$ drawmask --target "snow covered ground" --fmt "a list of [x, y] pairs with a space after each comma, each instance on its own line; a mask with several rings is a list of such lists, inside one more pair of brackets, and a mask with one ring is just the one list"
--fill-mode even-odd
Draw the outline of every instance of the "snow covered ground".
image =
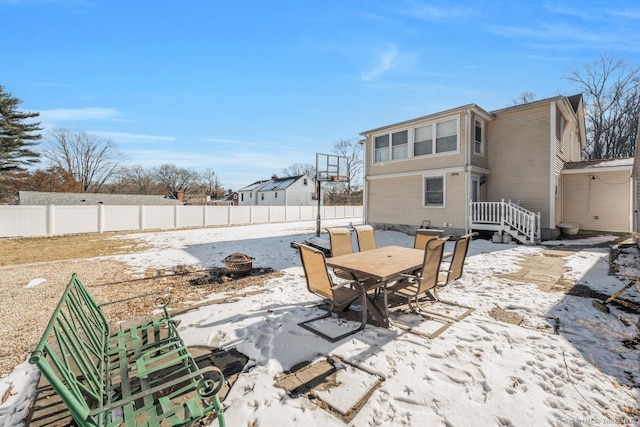
[[[562, 248], [563, 241], [545, 243], [547, 247], [497, 244], [477, 239], [471, 243], [464, 278], [440, 293], [442, 298], [475, 308], [471, 315], [454, 324], [432, 341], [397, 328], [385, 329], [368, 325], [364, 331], [332, 344], [298, 326], [298, 322], [320, 314], [319, 299], [307, 292], [298, 253], [289, 244], [314, 236], [315, 222], [175, 231], [129, 235], [153, 246], [149, 251], [115, 257], [127, 262], [133, 274], [147, 268], [165, 269], [180, 265], [222, 266], [224, 257], [237, 251], [255, 257], [254, 267], [271, 267], [286, 274], [268, 283], [267, 291], [221, 304], [206, 305], [181, 316], [181, 335], [188, 345], [203, 345], [229, 349], [234, 348], [251, 358], [225, 401], [227, 426], [262, 426], [283, 425], [336, 426], [345, 424], [304, 396], [291, 397], [274, 385], [274, 377], [302, 362], [320, 360], [331, 354], [350, 364], [339, 376], [340, 386], [326, 392], [325, 399], [343, 403], [351, 395], [363, 396], [371, 385], [371, 373], [383, 380], [349, 425], [520, 426], [575, 426], [599, 424], [640, 425], [640, 352], [637, 345], [625, 347], [622, 343], [637, 336], [638, 315], [623, 312], [612, 306], [608, 315], [593, 308], [592, 299], [542, 290], [533, 283], [515, 282], [497, 276], [518, 270], [518, 261], [525, 255], [540, 255], [545, 248]], [[564, 277], [607, 295], [623, 287], [627, 281], [608, 275], [608, 248], [592, 248], [595, 243], [614, 239], [610, 235], [599, 239], [571, 240], [571, 246], [584, 244], [584, 248], [565, 258], [568, 270]], [[0, 379], [0, 398], [11, 387], [12, 392], [0, 406], [0, 425], [17, 425], [24, 414], [38, 377], [26, 361], [10, 375]], [[376, 231], [378, 245], [413, 245], [413, 237], [397, 232]], [[631, 249], [619, 257], [621, 267], [631, 274], [640, 275], [637, 249]], [[519, 326], [501, 322], [488, 315], [496, 307], [515, 313], [525, 318]], [[639, 302], [638, 289], [631, 289], [622, 297]], [[343, 327], [341, 320], [331, 319], [323, 323], [330, 329]], [[324, 221], [323, 226], [348, 225], [348, 221]], [[454, 248], [449, 242], [446, 251]]]

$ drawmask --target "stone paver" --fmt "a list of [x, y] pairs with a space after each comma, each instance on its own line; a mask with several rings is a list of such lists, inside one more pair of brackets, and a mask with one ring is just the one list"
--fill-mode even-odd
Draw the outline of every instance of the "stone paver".
[[499, 277], [515, 281], [533, 283], [537, 285], [542, 291], [566, 291], [568, 282], [563, 277], [564, 273], [568, 271], [564, 266], [567, 262], [562, 258], [573, 254], [574, 252], [562, 250], [545, 250], [539, 255], [526, 255], [518, 263], [520, 270], [511, 273], [501, 274], [497, 277]]

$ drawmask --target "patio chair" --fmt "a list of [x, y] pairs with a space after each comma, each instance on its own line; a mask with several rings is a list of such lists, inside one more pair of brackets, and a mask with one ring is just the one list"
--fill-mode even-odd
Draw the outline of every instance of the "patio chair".
[[473, 237], [479, 234], [475, 232], [464, 235], [457, 239], [455, 245], [451, 261], [447, 269], [441, 269], [439, 275], [437, 284], [429, 291], [428, 296], [434, 301], [442, 302], [441, 303], [468, 309], [458, 316], [449, 316], [433, 311], [425, 311], [458, 321], [470, 314], [474, 310], [473, 308], [450, 302], [441, 300], [437, 294], [437, 290], [446, 286], [456, 281], [462, 277], [465, 262], [470, 242]]
[[[328, 271], [325, 258], [324, 253], [316, 249], [306, 245], [298, 244], [301, 260], [305, 274], [307, 285], [309, 292], [320, 296], [329, 301], [330, 307], [326, 314], [298, 323], [298, 325], [331, 342], [336, 342], [365, 328], [367, 321], [367, 299], [364, 285], [357, 280], [353, 280], [335, 285]], [[310, 326], [309, 323], [329, 317], [335, 310], [340, 311], [347, 309], [358, 297], [362, 305], [362, 318], [360, 327], [337, 336], [330, 336]]]
[[428, 242], [433, 239], [441, 236], [444, 230], [434, 229], [423, 229], [421, 228], [416, 230], [416, 233], [414, 243], [414, 249], [420, 249], [425, 250]]
[[[329, 235], [330, 241], [330, 245], [331, 257], [351, 254], [353, 253], [353, 249], [351, 237], [351, 232], [348, 228], [337, 227], [335, 228], [328, 228], [326, 229]], [[366, 280], [366, 277], [361, 277], [335, 267], [333, 270], [334, 275], [340, 278], [348, 280], [357, 280], [361, 281]]]
[[[387, 292], [402, 296], [407, 299], [407, 304], [410, 310], [415, 313], [444, 324], [445, 325], [430, 335], [412, 329], [403, 325], [395, 324], [396, 326], [409, 331], [432, 338], [438, 335], [448, 327], [452, 323], [430, 316], [425, 316], [425, 310], [423, 310], [420, 304], [421, 299], [428, 296], [428, 292], [437, 286], [441, 262], [443, 256], [445, 243], [450, 236], [437, 237], [429, 241], [426, 247], [423, 265], [420, 271], [417, 275], [405, 274], [403, 278], [388, 288]], [[385, 306], [388, 307], [388, 301], [385, 299]]]
[[374, 228], [370, 225], [356, 225], [352, 227], [356, 230], [357, 240], [360, 253], [361, 252], [369, 250], [376, 249], [377, 245], [375, 238]]

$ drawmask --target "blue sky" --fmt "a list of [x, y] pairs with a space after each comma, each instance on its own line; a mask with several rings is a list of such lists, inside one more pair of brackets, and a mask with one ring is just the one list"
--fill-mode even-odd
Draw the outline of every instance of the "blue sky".
[[524, 92], [533, 92], [539, 98], [578, 92], [566, 79], [570, 69], [578, 69], [606, 54], [622, 58], [631, 66], [640, 65], [640, 5], [633, 1], [363, 1], [244, 1], [0, 0], [0, 34], [3, 49], [0, 84], [22, 101], [22, 109], [40, 112], [44, 130], [58, 127], [91, 133], [114, 141], [126, 157], [126, 164], [153, 167], [166, 163], [202, 170], [212, 168], [226, 188], [236, 189], [279, 172], [293, 163], [315, 163], [315, 152], [330, 152], [336, 140], [358, 138], [363, 131], [473, 102], [488, 110], [504, 108]]

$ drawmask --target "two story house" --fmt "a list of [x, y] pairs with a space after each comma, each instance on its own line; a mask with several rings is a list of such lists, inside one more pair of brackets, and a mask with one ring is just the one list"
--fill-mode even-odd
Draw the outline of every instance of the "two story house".
[[275, 175], [269, 180], [265, 180], [257, 181], [249, 185], [238, 190], [238, 205], [243, 206], [252, 205], [275, 206], [308, 206], [317, 204], [315, 196], [315, 182], [306, 175], [279, 178]]
[[559, 233], [557, 226], [562, 220], [562, 170], [566, 162], [579, 161], [586, 143], [584, 113], [581, 95], [569, 96], [559, 96], [489, 112], [475, 104], [471, 104], [363, 132], [365, 181], [364, 200], [365, 221], [377, 227], [411, 231], [428, 219], [432, 228], [443, 228], [448, 233], [460, 234], [472, 230], [489, 230], [508, 234], [526, 243], [557, 237]]

